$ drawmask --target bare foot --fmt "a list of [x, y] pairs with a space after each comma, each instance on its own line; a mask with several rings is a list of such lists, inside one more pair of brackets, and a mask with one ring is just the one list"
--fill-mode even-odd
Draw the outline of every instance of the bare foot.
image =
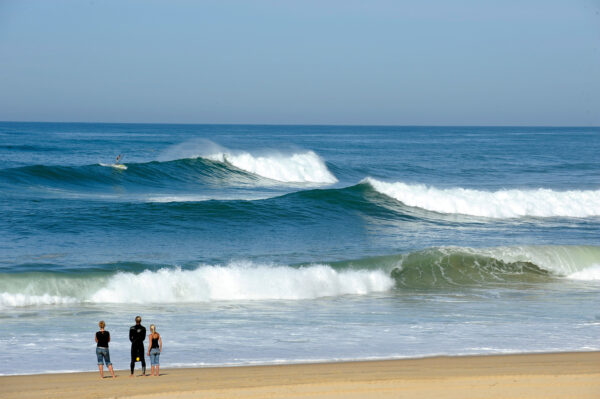
[[132, 375], [131, 373], [129, 377], [131, 378], [134, 377], [133, 373]]

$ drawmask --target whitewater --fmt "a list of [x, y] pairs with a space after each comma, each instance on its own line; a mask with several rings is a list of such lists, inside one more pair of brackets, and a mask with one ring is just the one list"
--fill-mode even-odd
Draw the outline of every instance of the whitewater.
[[[409, 281], [402, 279], [403, 288], [422, 288], [425, 281], [423, 274], [435, 274], [435, 268], [440, 272], [439, 280], [430, 282], [432, 287], [446, 284], [460, 287], [474, 281], [478, 283], [511, 283], [521, 278], [524, 282], [537, 272], [549, 281], [551, 277], [579, 280], [600, 280], [600, 246], [523, 246], [525, 247], [472, 248], [450, 247], [431, 248], [411, 253], [336, 262], [332, 264], [287, 265], [259, 264], [249, 261], [238, 261], [223, 265], [199, 265], [193, 268], [163, 267], [156, 270], [146, 269], [139, 273], [121, 271], [82, 278], [78, 274], [42, 273], [11, 276], [0, 283], [0, 309], [4, 308], [82, 303], [99, 304], [134, 304], [153, 303], [157, 304], [196, 303], [226, 301], [301, 300], [350, 295], [365, 295], [393, 290], [398, 287], [393, 275], [418, 272], [419, 277]], [[461, 258], [461, 267], [452, 264], [452, 258]], [[460, 280], [452, 280], [449, 276], [460, 272]]]
[[[1, 122], [0, 127], [0, 345], [0, 375], [95, 370], [93, 333], [102, 319], [111, 333], [111, 357], [117, 370], [129, 366], [128, 328], [139, 313], [146, 325], [155, 324], [164, 341], [163, 368], [176, 367], [396, 358], [444, 355], [598, 350], [600, 285], [600, 132], [597, 128], [473, 127], [263, 126], [241, 125], [32, 124]], [[50, 364], [39, 361], [50, 349], [62, 354]], [[124, 154], [122, 169], [111, 166], [117, 154]]]
[[495, 218], [512, 218], [529, 216], [534, 217], [576, 217], [583, 218], [591, 216], [600, 216], [600, 190], [579, 190], [557, 191], [545, 188], [522, 190], [518, 189], [502, 190], [492, 192], [461, 188], [440, 189], [422, 184], [408, 184], [401, 182], [389, 183], [370, 178], [365, 178], [364, 183], [371, 185], [375, 190], [399, 201], [406, 205], [440, 213], [459, 214]]

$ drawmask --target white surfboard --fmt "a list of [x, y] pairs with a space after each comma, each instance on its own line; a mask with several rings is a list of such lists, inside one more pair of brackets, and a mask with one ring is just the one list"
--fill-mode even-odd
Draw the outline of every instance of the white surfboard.
[[111, 167], [116, 169], [125, 170], [127, 169], [127, 166], [123, 164], [108, 164], [100, 163], [100, 166], [107, 167]]

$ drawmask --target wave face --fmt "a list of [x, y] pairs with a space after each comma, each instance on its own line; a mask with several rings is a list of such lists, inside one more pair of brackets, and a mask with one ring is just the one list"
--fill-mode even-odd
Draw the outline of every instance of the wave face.
[[140, 270], [145, 266], [123, 264], [115, 265], [126, 271], [102, 273], [98, 270], [84, 274], [67, 274], [59, 272], [33, 272], [5, 274], [0, 281], [0, 307], [14, 307], [79, 303], [144, 303], [150, 300], [156, 303], [192, 303], [236, 300], [297, 300], [348, 295], [362, 295], [388, 291], [395, 289], [445, 289], [502, 284], [540, 284], [563, 278], [574, 280], [600, 280], [600, 246], [528, 246], [524, 247], [504, 247], [484, 249], [460, 248], [434, 248], [410, 253], [328, 263], [290, 266], [259, 264], [248, 261], [233, 262], [226, 265], [201, 265], [193, 269], [170, 267]]
[[363, 182], [369, 184], [376, 191], [399, 201], [408, 206], [446, 214], [459, 214], [492, 218], [545, 217], [587, 217], [600, 215], [600, 190], [576, 191], [556, 191], [548, 189], [526, 190], [503, 190], [492, 192], [461, 188], [441, 189], [420, 184], [411, 185], [400, 182], [390, 183], [384, 182], [371, 178], [366, 178]]
[[0, 170], [0, 178], [12, 184], [35, 186], [44, 186], [58, 188], [82, 188], [87, 190], [102, 189], [116, 185], [128, 187], [153, 188], [164, 188], [175, 187], [179, 184], [192, 184], [251, 185], [259, 184], [259, 178], [251, 174], [228, 166], [223, 164], [203, 159], [185, 159], [165, 162], [130, 163], [126, 165], [128, 169], [119, 169], [103, 164], [76, 166], [37, 165]]
[[392, 274], [399, 286], [410, 288], [426, 288], [459, 287], [486, 284], [524, 283], [541, 283], [554, 278], [585, 279], [592, 280], [600, 276], [595, 272], [600, 261], [600, 247], [588, 246], [519, 246], [517, 247], [503, 247], [484, 249], [460, 248], [453, 247], [428, 249], [400, 256]]

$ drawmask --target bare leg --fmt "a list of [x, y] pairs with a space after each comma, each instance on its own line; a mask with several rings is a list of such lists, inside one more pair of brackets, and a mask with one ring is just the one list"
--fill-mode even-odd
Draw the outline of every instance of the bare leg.
[[98, 366], [100, 373], [101, 379], [105, 378], [104, 377], [103, 372], [103, 365], [99, 364]]
[[108, 368], [112, 376], [112, 378], [116, 378], [115, 373], [114, 375], [114, 371], [112, 365], [112, 364], [108, 366]]
[[156, 365], [156, 376], [159, 376], [159, 365]]
[[151, 365], [151, 376], [155, 376], [154, 375], [155, 366], [153, 365]]

